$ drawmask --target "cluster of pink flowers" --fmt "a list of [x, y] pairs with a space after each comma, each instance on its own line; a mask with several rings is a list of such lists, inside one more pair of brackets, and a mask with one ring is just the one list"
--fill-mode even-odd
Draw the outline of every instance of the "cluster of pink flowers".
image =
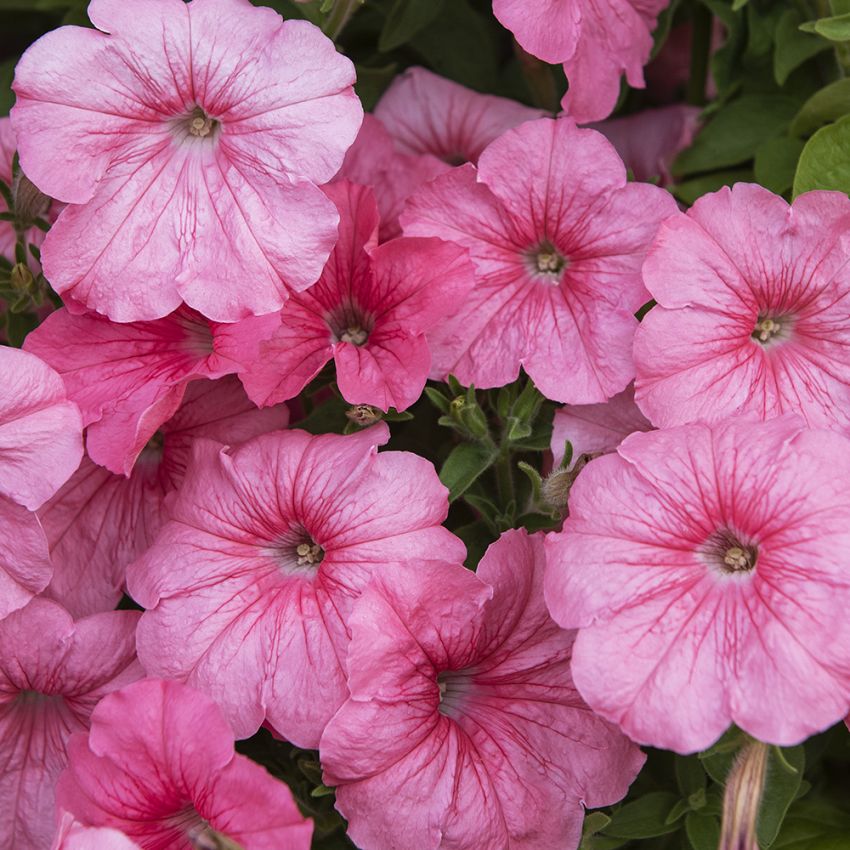
[[[529, 53], [564, 65], [570, 86], [560, 117], [468, 89], [418, 67], [401, 74], [365, 121], [353, 89], [354, 67], [318, 28], [241, 0], [90, 0], [91, 29], [64, 26], [36, 41], [17, 65], [12, 121], [0, 123], [4, 168], [16, 147], [24, 174], [55, 203], [40, 255], [45, 276], [65, 303], [26, 338], [23, 351], [0, 346], [0, 850], [308, 849], [313, 828], [286, 785], [233, 748], [262, 728], [318, 755], [352, 839], [362, 850], [576, 849], [585, 809], [622, 800], [644, 761], [639, 743], [690, 753], [711, 745], [732, 723], [769, 744], [791, 745], [843, 718], [850, 704], [850, 199], [818, 191], [788, 202], [748, 183], [707, 195], [683, 213], [663, 186], [672, 157], [695, 133], [697, 110], [678, 106], [610, 121], [622, 74], [639, 86], [662, 2], [494, 0], [494, 12]], [[505, 531], [472, 572], [463, 541], [445, 527], [449, 495], [430, 460], [392, 448], [385, 421], [344, 436], [299, 430], [300, 393], [332, 361], [343, 400], [387, 413], [415, 405], [429, 379], [498, 389], [525, 375], [557, 408], [551, 445], [557, 467], [569, 442], [574, 458], [568, 514], [557, 532]], [[16, 234], [0, 229], [0, 250], [8, 254]], [[144, 611], [114, 610], [126, 593]]]

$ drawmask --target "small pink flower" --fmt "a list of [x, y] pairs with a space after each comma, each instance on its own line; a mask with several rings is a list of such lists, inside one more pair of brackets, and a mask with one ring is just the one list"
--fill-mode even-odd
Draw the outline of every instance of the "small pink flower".
[[331, 358], [335, 359], [338, 389], [349, 403], [404, 410], [420, 398], [432, 361], [424, 333], [451, 315], [474, 285], [474, 271], [463, 248], [436, 239], [400, 238], [378, 246], [378, 210], [371, 190], [343, 180], [326, 188], [340, 213], [340, 238], [318, 283], [304, 293], [293, 295], [280, 317], [281, 325], [269, 341], [261, 343], [258, 358], [240, 375], [252, 400], [262, 405], [295, 397]]
[[462, 382], [484, 388], [504, 385], [516, 379], [521, 365], [546, 397], [573, 404], [602, 402], [624, 389], [634, 375], [631, 348], [637, 322], [633, 314], [648, 298], [640, 278], [640, 267], [659, 223], [677, 209], [671, 195], [654, 186], [626, 182], [625, 168], [610, 143], [595, 131], [578, 129], [570, 119], [531, 121], [507, 132], [483, 151], [478, 166], [464, 165], [422, 187], [410, 201], [402, 220], [406, 235], [441, 237], [468, 248], [477, 272], [477, 286], [452, 318], [439, 324], [428, 336], [433, 358], [432, 377], [442, 378], [453, 372]]
[[90, 734], [73, 736], [69, 746], [69, 766], [58, 781], [57, 804], [86, 826], [115, 828], [147, 850], [183, 850], [218, 846], [217, 838], [229, 839], [246, 850], [309, 850], [313, 824], [301, 816], [287, 786], [246, 757], [234, 753], [234, 736], [220, 710], [208, 697], [176, 682], [144, 679], [104, 698], [92, 714]]
[[850, 201], [843, 193], [812, 192], [799, 196], [790, 207], [782, 198], [755, 184], [740, 184], [700, 198], [686, 214], [680, 212], [662, 225], [642, 271], [645, 283], [658, 304], [646, 315], [635, 338], [636, 400], [642, 411], [659, 428], [697, 420], [716, 421], [740, 412], [765, 419], [787, 412], [801, 413], [811, 427], [850, 428], [850, 273], [848, 269]]
[[0, 849], [5, 850], [47, 850], [54, 833], [54, 786], [67, 761], [66, 745], [73, 732], [87, 730], [93, 707], [103, 695], [141, 677], [142, 672], [135, 658], [135, 630], [139, 615], [135, 612], [106, 612], [75, 622], [61, 606], [49, 600], [37, 599], [0, 622], [0, 815]]
[[166, 519], [165, 498], [179, 488], [185, 474], [194, 441], [202, 437], [234, 445], [267, 431], [287, 427], [289, 410], [282, 405], [260, 411], [250, 403], [235, 376], [215, 381], [196, 381], [189, 384], [179, 410], [162, 425], [138, 457], [129, 478], [112, 473], [85, 457], [79, 469], [56, 495], [38, 513], [49, 542], [54, 574], [45, 593], [61, 602], [75, 617], [113, 608], [122, 596], [127, 565], [141, 555], [152, 543]]
[[430, 463], [408, 452], [376, 452], [376, 446], [389, 438], [383, 423], [348, 437], [330, 434], [316, 437], [301, 431], [282, 431], [258, 437], [233, 450], [203, 439], [195, 443], [192, 463], [177, 498], [170, 505], [171, 521], [166, 524], [152, 548], [127, 570], [129, 592], [145, 608], [138, 639], [141, 660], [149, 674], [178, 679], [211, 694], [222, 707], [239, 737], [251, 736], [265, 720], [297, 746], [316, 747], [323, 728], [347, 695], [343, 665], [348, 639], [346, 621], [351, 604], [374, 573], [392, 570], [399, 562], [444, 556], [463, 559], [464, 544], [440, 525], [448, 513], [447, 494]]
[[523, 848], [529, 850], [577, 847], [581, 833], [583, 806], [605, 806], [622, 798], [645, 758], [626, 738], [587, 708], [573, 686], [569, 665], [574, 633], [559, 629], [547, 614], [542, 595], [543, 563], [542, 538], [511, 530], [487, 551], [476, 574], [452, 563], [410, 564], [376, 578], [364, 592], [351, 617], [352, 640], [348, 657], [350, 697], [326, 728], [319, 746], [327, 784], [336, 785], [337, 807], [349, 820], [349, 836], [364, 850], [392, 848]]
[[501, 23], [514, 34], [517, 41], [526, 51], [547, 62], [563, 64], [570, 86], [562, 101], [563, 108], [579, 123], [606, 118], [615, 107], [620, 91], [620, 78], [624, 73], [629, 86], [644, 88], [643, 67], [649, 59], [653, 43], [652, 34], [658, 15], [668, 4], [670, 0], [493, 0], [493, 11]]
[[139, 455], [159, 427], [177, 411], [190, 382], [199, 378], [217, 378], [238, 371], [241, 359], [252, 360], [257, 356], [259, 339], [270, 334], [278, 323], [273, 315], [230, 324], [212, 323], [195, 311], [184, 307], [157, 321], [118, 324], [93, 313], [78, 315], [61, 308], [27, 336], [24, 347], [42, 358], [62, 375], [69, 397], [80, 406], [86, 431], [86, 449], [91, 459], [115, 473], [129, 476]]
[[476, 163], [483, 150], [504, 132], [528, 120], [544, 117], [545, 112], [503, 97], [481, 94], [422, 68], [414, 67], [397, 76], [375, 108], [375, 115], [387, 130], [401, 152], [410, 155], [431, 155], [453, 166], [469, 162]]
[[566, 442], [570, 441], [573, 451], [573, 464], [583, 454], [601, 454], [614, 451], [624, 438], [637, 431], [649, 431], [653, 426], [642, 414], [634, 402], [634, 392], [631, 384], [627, 389], [611, 398], [608, 402], [588, 405], [566, 405], [557, 409], [554, 417], [551, 449], [556, 467], [560, 465], [564, 455]]
[[671, 167], [674, 160], [681, 151], [690, 146], [699, 128], [699, 118], [701, 111], [698, 107], [679, 104], [656, 109], [648, 109], [627, 116], [610, 119], [589, 126], [603, 133], [615, 147], [627, 167], [638, 181], [648, 181], [659, 179], [660, 185], [667, 185], [672, 182]]
[[344, 179], [373, 188], [380, 213], [380, 240], [385, 241], [401, 235], [401, 227], [398, 220], [407, 199], [420, 186], [433, 178], [450, 170], [451, 166], [431, 154], [406, 154], [399, 151], [390, 135], [377, 118], [367, 113], [354, 144], [348, 150], [342, 167], [336, 179]]
[[836, 432], [807, 430], [796, 415], [759, 423], [735, 418], [713, 426], [702, 423], [629, 436], [615, 453], [591, 461], [575, 482], [563, 531], [547, 538], [546, 601], [557, 623], [578, 630], [573, 656], [573, 673], [578, 690], [596, 712], [619, 725], [634, 741], [686, 753], [708, 748], [732, 722], [762, 742], [791, 746], [842, 719], [850, 706], [850, 518], [850, 440]]
[[318, 29], [305, 21], [283, 21], [272, 9], [256, 7], [246, 0], [135, 0], [90, 0], [89, 15], [97, 30], [66, 26], [47, 34], [29, 48], [17, 65], [14, 87], [17, 98], [12, 114], [23, 169], [43, 192], [68, 203], [42, 246], [45, 273], [56, 290], [119, 322], [163, 318], [185, 302], [213, 320], [228, 321], [280, 309], [290, 290], [302, 290], [316, 280], [335, 240], [336, 219], [332, 205], [317, 187], [334, 176], [359, 127], [363, 110], [353, 92], [354, 67]]
[[109, 828], [85, 827], [66, 812], [62, 812], [59, 828], [50, 850], [143, 850], [138, 845], [119, 831]]

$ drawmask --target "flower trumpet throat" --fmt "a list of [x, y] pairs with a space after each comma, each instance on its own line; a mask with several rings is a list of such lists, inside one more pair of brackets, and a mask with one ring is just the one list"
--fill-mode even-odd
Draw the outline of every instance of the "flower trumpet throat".
[[768, 745], [758, 741], [752, 741], [741, 750], [727, 778], [724, 796], [721, 834], [718, 850], [759, 850], [756, 833], [759, 810], [765, 784], [768, 750]]

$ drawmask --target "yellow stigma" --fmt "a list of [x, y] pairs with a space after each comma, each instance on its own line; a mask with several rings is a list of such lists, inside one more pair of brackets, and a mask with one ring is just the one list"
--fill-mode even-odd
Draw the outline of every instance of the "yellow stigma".
[[563, 258], [555, 252], [545, 252], [537, 255], [536, 265], [538, 270], [542, 273], [557, 273], [563, 266]]
[[781, 331], [782, 327], [778, 321], [770, 318], [763, 318], [757, 322], [753, 331], [753, 335], [757, 337], [760, 342], [767, 342]]
[[751, 557], [749, 553], [741, 547], [734, 546], [727, 549], [724, 558], [724, 564], [728, 566], [731, 571], [737, 571], [752, 569]]
[[321, 562], [324, 553], [319, 545], [312, 543], [304, 542], [296, 546], [297, 566], [312, 565]]
[[190, 134], [196, 137], [205, 138], [211, 133], [216, 122], [207, 116], [205, 112], [199, 107], [193, 111], [189, 126], [189, 130]]

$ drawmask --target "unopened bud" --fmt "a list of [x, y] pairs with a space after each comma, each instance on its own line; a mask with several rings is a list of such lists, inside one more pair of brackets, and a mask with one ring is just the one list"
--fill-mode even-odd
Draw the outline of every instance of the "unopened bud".
[[586, 453], [579, 456], [571, 468], [559, 468], [550, 473], [543, 481], [541, 487], [541, 495], [548, 504], [563, 514], [566, 509], [571, 489], [580, 472], [589, 461], [597, 457], [599, 453]]
[[765, 783], [768, 751], [767, 745], [759, 741], [751, 741], [741, 750], [727, 777], [724, 795], [721, 834], [718, 850], [759, 850], [756, 832], [759, 810]]
[[10, 284], [15, 293], [20, 295], [31, 294], [33, 290], [34, 281], [34, 277], [31, 271], [25, 263], [16, 263], [13, 267], [10, 273]]
[[12, 191], [16, 223], [20, 229], [25, 230], [32, 226], [37, 219], [46, 215], [50, 206], [51, 199], [37, 188], [23, 172], [19, 170], [13, 182]]
[[383, 418], [383, 413], [379, 408], [365, 404], [358, 404], [351, 407], [346, 410], [346, 417], [352, 422], [363, 428], [370, 426]]

